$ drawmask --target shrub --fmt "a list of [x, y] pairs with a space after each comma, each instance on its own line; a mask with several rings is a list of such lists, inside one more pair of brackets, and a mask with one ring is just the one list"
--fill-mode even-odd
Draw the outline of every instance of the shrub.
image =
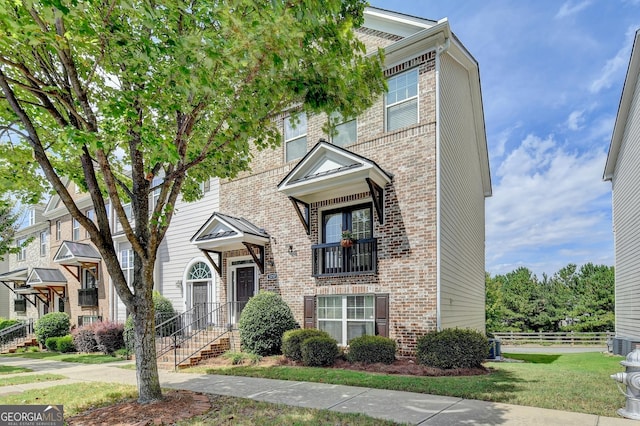
[[135, 348], [135, 339], [133, 319], [131, 315], [129, 315], [126, 320], [124, 326], [123, 333], [124, 347], [130, 352], [134, 352]]
[[75, 347], [77, 351], [86, 353], [90, 353], [97, 352], [98, 348], [93, 328], [92, 327], [93, 324], [88, 324], [74, 330], [72, 334], [73, 338], [73, 342]]
[[327, 332], [316, 329], [295, 329], [293, 330], [289, 330], [285, 332], [282, 338], [282, 343], [281, 350], [283, 355], [288, 358], [295, 361], [302, 361], [302, 355], [301, 346], [303, 341], [311, 337], [330, 337]]
[[45, 342], [45, 346], [47, 350], [53, 352], [57, 352], [58, 350], [58, 341], [59, 337], [48, 337]]
[[163, 324], [158, 334], [162, 337], [169, 336], [177, 330], [178, 320], [167, 321], [176, 316], [176, 312], [170, 300], [165, 297], [155, 290], [153, 292], [153, 302], [156, 322], [156, 326]]
[[73, 336], [69, 334], [67, 335], [62, 337], [58, 337], [57, 344], [57, 351], [63, 353], [75, 352], [75, 347], [73, 341]]
[[349, 350], [347, 356], [348, 361], [353, 363], [358, 362], [367, 363], [381, 363], [390, 364], [394, 362], [396, 349], [396, 342], [392, 339], [381, 336], [365, 335], [352, 339], [349, 344]]
[[298, 326], [289, 307], [277, 293], [263, 291], [250, 299], [242, 311], [239, 322], [241, 347], [245, 351], [264, 356], [280, 354], [283, 333]]
[[41, 345], [45, 344], [47, 338], [52, 337], [59, 337], [67, 335], [69, 333], [70, 323], [69, 315], [62, 312], [53, 312], [45, 315], [36, 321], [34, 327], [35, 334], [38, 341]]
[[19, 321], [15, 319], [10, 319], [0, 318], [0, 330], [4, 330], [4, 329], [12, 326], [18, 323]]
[[106, 354], [112, 354], [117, 350], [123, 348], [125, 345], [123, 335], [124, 325], [114, 322], [106, 321], [104, 322], [98, 322], [91, 325], [94, 333], [94, 337], [96, 342], [97, 350]]
[[330, 366], [334, 364], [335, 360], [339, 353], [337, 342], [330, 337], [316, 336], [318, 337], [311, 337], [304, 340], [301, 345], [301, 348], [303, 364], [307, 366]]
[[484, 335], [477, 331], [469, 329], [456, 329], [458, 328], [432, 332], [418, 338], [416, 353], [417, 359], [420, 364], [443, 369], [466, 368], [474, 368], [481, 367], [482, 362], [488, 355], [489, 349], [488, 340]]

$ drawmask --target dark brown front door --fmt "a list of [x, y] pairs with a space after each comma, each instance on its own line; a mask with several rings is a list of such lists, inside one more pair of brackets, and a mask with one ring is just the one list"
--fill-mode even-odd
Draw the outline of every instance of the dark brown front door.
[[238, 316], [246, 304], [246, 303], [255, 293], [254, 267], [252, 266], [250, 267], [245, 267], [237, 268], [236, 272], [237, 276], [237, 286], [236, 293], [238, 305]]
[[198, 328], [205, 328], [207, 324], [207, 302], [208, 298], [207, 291], [207, 282], [197, 282], [193, 284], [193, 301], [194, 313], [195, 317], [194, 319], [196, 323]]

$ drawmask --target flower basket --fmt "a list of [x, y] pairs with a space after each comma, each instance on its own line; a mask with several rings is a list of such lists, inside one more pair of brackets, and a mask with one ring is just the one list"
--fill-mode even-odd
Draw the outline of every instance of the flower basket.
[[341, 240], [340, 245], [344, 248], [352, 247], [356, 241], [353, 237], [352, 233], [348, 230], [344, 230], [341, 235]]

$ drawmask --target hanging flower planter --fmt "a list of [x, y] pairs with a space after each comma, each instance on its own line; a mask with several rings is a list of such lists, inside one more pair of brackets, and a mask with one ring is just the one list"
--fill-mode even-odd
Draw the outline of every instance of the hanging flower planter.
[[348, 230], [344, 230], [342, 233], [340, 243], [343, 248], [348, 248], [353, 246], [356, 241], [353, 237], [352, 233]]

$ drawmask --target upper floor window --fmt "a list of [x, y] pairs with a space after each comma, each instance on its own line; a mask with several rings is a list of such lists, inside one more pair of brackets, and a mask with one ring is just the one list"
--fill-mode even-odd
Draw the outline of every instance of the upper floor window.
[[131, 286], [133, 282], [134, 262], [133, 250], [129, 248], [130, 249], [124, 249], [120, 251], [120, 262], [121, 268], [125, 277], [126, 282]]
[[335, 126], [335, 134], [331, 138], [332, 144], [343, 147], [355, 143], [357, 140], [357, 119], [345, 119], [340, 114], [336, 113], [332, 115], [331, 120]]
[[386, 127], [387, 131], [391, 131], [418, 123], [418, 68], [394, 76], [388, 79], [388, 91], [386, 97]]
[[28, 225], [31, 226], [36, 224], [36, 213], [35, 209], [31, 208], [29, 211], [29, 218]]
[[58, 220], [56, 222], [56, 230], [55, 228], [56, 234], [56, 241], [59, 241], [61, 238], [61, 222], [62, 221]]
[[82, 268], [82, 282], [81, 284], [83, 289], [91, 289], [96, 288], [98, 280], [97, 278], [98, 274], [98, 269], [94, 266], [86, 268]]
[[75, 241], [80, 240], [80, 225], [78, 221], [74, 218], [72, 220], [72, 240]]
[[17, 259], [18, 261], [22, 261], [26, 260], [26, 253], [27, 251], [25, 243], [26, 242], [26, 238], [19, 238], [16, 243], [20, 250], [17, 254]]
[[47, 250], [48, 246], [47, 241], [47, 235], [48, 235], [47, 231], [42, 231], [40, 234], [40, 256], [43, 257], [47, 255]]
[[154, 188], [152, 192], [152, 200], [151, 209], [154, 209], [157, 204], [161, 191], [161, 185], [163, 182], [163, 178], [159, 177], [155, 176], [157, 177], [154, 177], [151, 183], [151, 187]]
[[[95, 219], [95, 211], [94, 209], [90, 209], [86, 211], [86, 215], [89, 220], [94, 221]], [[85, 234], [86, 238], [89, 238], [90, 236], [88, 229], [87, 231], [86, 229]]]
[[288, 162], [302, 157], [306, 154], [307, 148], [307, 117], [305, 113], [298, 114], [297, 120], [294, 120], [290, 117], [285, 118], [284, 123], [285, 158], [286, 162]]

